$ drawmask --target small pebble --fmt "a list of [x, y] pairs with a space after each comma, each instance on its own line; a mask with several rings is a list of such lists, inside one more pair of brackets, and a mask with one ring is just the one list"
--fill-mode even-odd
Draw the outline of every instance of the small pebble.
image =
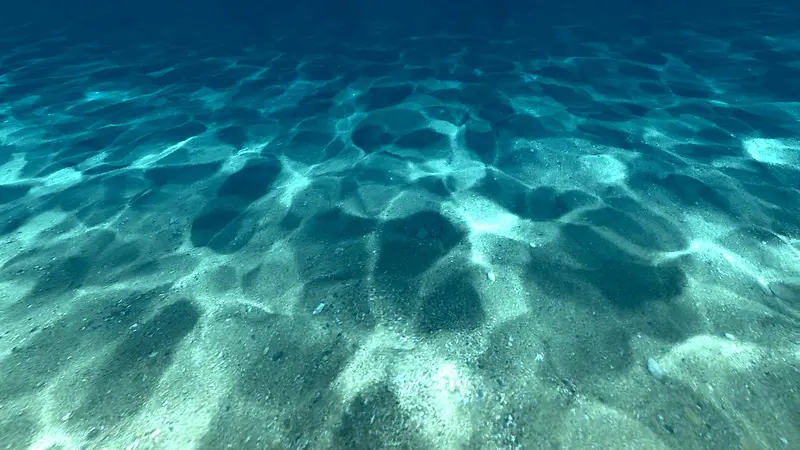
[[494, 282], [496, 279], [496, 275], [492, 272], [488, 272], [487, 275], [488, 280]]
[[661, 381], [665, 380], [665, 375], [662, 369], [657, 361], [651, 357], [647, 361], [647, 368], [650, 373], [656, 380]]

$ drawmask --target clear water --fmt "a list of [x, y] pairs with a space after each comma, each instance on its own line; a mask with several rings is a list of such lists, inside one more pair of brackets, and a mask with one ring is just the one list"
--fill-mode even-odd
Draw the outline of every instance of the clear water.
[[661, 448], [778, 449], [800, 446], [800, 5], [787, 1], [562, 2], [480, 1], [328, 2], [183, 1], [83, 2], [29, 2], [3, 6], [0, 45], [0, 448], [17, 449], [440, 449]]

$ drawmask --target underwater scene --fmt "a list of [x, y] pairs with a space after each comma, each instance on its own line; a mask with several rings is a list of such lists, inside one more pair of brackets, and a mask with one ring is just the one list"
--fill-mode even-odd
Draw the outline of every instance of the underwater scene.
[[446, 449], [799, 449], [800, 437], [800, 3], [789, 1], [641, 1], [336, 1], [175, 0], [127, 2], [33, 0], [5, 6], [0, 21], [0, 450], [123, 449]]

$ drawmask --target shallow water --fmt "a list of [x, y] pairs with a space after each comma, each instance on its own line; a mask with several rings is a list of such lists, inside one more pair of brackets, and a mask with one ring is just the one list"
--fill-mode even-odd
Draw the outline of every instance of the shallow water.
[[791, 2], [656, 3], [404, 2], [392, 5], [369, 2], [141, 2], [97, 4], [86, 1], [67, 4], [35, 2], [7, 8], [0, 39], [0, 448], [302, 449], [613, 448], [796, 448], [800, 439], [800, 121], [800, 9]]

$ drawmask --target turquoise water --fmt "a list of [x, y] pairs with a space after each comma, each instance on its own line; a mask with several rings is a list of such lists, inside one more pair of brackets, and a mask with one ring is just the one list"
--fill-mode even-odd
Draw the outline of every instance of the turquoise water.
[[100, 2], [30, 2], [4, 8], [0, 31], [0, 448], [17, 449], [557, 449], [786, 449], [800, 446], [800, 6], [790, 2], [443, 2]]

